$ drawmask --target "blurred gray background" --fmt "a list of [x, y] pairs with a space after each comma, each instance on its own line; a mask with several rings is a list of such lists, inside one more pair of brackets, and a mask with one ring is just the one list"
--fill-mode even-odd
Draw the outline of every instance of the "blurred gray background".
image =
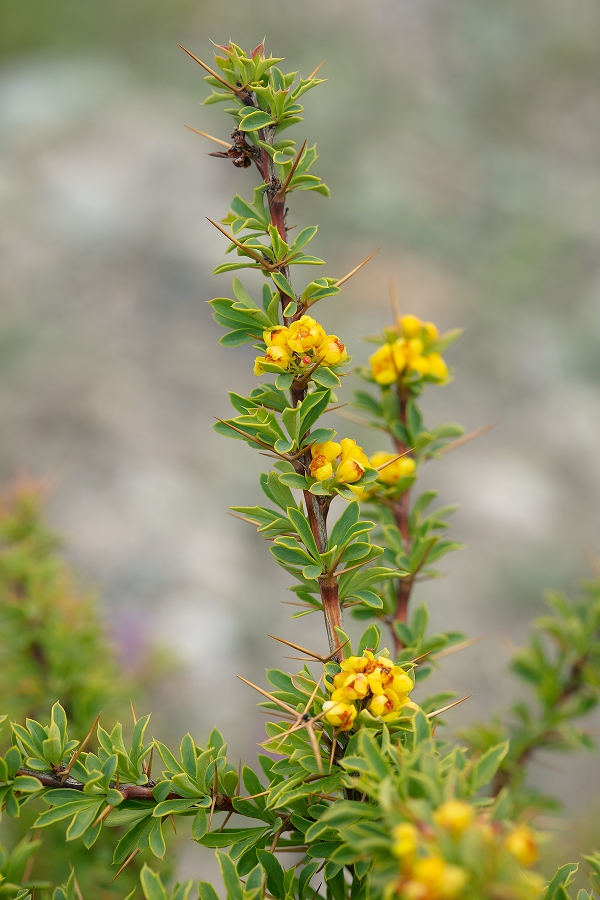
[[[390, 322], [387, 277], [396, 283], [402, 309], [466, 331], [448, 355], [456, 376], [451, 386], [430, 389], [424, 404], [430, 422], [457, 420], [470, 430], [499, 419], [497, 429], [430, 466], [423, 480], [459, 506], [452, 533], [468, 547], [447, 560], [448, 578], [420, 590], [431, 606], [433, 625], [491, 637], [450, 660], [436, 683], [475, 697], [452, 714], [457, 725], [501, 707], [517, 689], [505, 672], [511, 645], [520, 642], [546, 588], [570, 589], [590, 571], [585, 555], [600, 554], [600, 260], [600, 7], [595, 0], [368, 0], [258, 0], [249, 4], [225, 0], [0, 0], [0, 422], [0, 476], [5, 483], [19, 471], [47, 479], [51, 522], [63, 533], [71, 560], [100, 593], [107, 621], [129, 666], [153, 646], [164, 647], [173, 662], [148, 702], [155, 712], [155, 734], [168, 737], [189, 729], [200, 742], [215, 722], [231, 737], [232, 755], [252, 756], [263, 732], [254, 697], [234, 677], [238, 671], [255, 681], [283, 655], [265, 631], [323, 648], [322, 623], [314, 616], [290, 623], [285, 579], [252, 529], [226, 515], [228, 505], [259, 502], [258, 459], [243, 445], [213, 435], [213, 416], [227, 413], [226, 389], [249, 390], [251, 354], [222, 349], [205, 300], [230, 291], [230, 276], [209, 277], [226, 244], [205, 219], [221, 219], [235, 190], [250, 195], [254, 175], [204, 155], [213, 147], [181, 126], [185, 123], [227, 139], [231, 123], [219, 106], [199, 107], [206, 92], [201, 70], [177, 48], [178, 41], [208, 60], [212, 40], [253, 47], [266, 35], [269, 50], [306, 75], [324, 58], [321, 74], [329, 81], [306, 97], [306, 119], [293, 136], [318, 141], [318, 171], [332, 189], [332, 200], [309, 194], [293, 202], [291, 221], [321, 226], [313, 248], [328, 260], [327, 274], [342, 276], [377, 246], [383, 251], [318, 313], [364, 363], [370, 349], [357, 338]], [[564, 856], [598, 838], [598, 756], [541, 760], [532, 775], [561, 796], [571, 821], [559, 843]], [[335, 426], [377, 450], [376, 437], [338, 418]]]

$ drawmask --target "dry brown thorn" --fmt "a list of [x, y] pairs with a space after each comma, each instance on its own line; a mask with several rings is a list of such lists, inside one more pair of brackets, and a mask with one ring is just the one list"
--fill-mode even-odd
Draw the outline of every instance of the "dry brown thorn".
[[116, 874], [110, 882], [111, 885], [126, 867], [135, 857], [139, 852], [139, 848], [135, 848], [122, 865]]
[[231, 143], [228, 143], [209, 134], [199, 130], [187, 125], [184, 125], [187, 129], [206, 138], [211, 140], [216, 143], [231, 150]]
[[101, 713], [99, 713], [96, 718], [92, 727], [71, 758], [67, 766], [61, 776], [61, 783], [65, 783], [74, 764], [84, 749], [88, 741], [94, 732], [99, 722]]
[[324, 63], [325, 60], [322, 60], [317, 66], [309, 76], [308, 80], [312, 80], [320, 69]]
[[455, 449], [486, 433], [499, 425], [500, 421], [498, 420], [473, 431], [446, 445], [437, 452], [440, 455]]
[[381, 466], [375, 467], [378, 472], [393, 464], [408, 454], [414, 451], [417, 447], [413, 447], [406, 450], [402, 453], [396, 456], [392, 459], [385, 463], [384, 462]]
[[283, 196], [287, 191], [294, 174], [307, 145], [307, 140], [305, 140], [302, 145], [295, 158], [284, 182], [278, 192], [278, 194]]
[[239, 241], [217, 223], [208, 217], [206, 217], [208, 221], [233, 243], [244, 252], [244, 253], [257, 262], [264, 268], [271, 272], [277, 270], [281, 264], [275, 265], [270, 263], [257, 253]]
[[[348, 639], [338, 648], [327, 656], [325, 657], [319, 654], [287, 640], [268, 634], [267, 636], [290, 647], [303, 653], [324, 664], [330, 661], [349, 641]], [[302, 606], [305, 604], [293, 604]]]
[[336, 282], [336, 286], [339, 287], [348, 280], [355, 274], [381, 250], [381, 248], [379, 248], [369, 256], [344, 277]]
[[474, 695], [470, 694], [458, 700], [439, 709], [427, 714], [426, 717], [429, 719], [439, 715], [445, 712], [458, 705], [466, 700], [471, 698]]
[[98, 816], [93, 823], [92, 827], [94, 827], [101, 822], [105, 820], [112, 811], [114, 807], [110, 805], [107, 805]]
[[432, 650], [410, 661], [414, 664], [416, 664], [424, 659], [430, 658], [435, 660], [444, 658], [469, 647], [483, 640], [488, 638], [491, 634], [487, 634], [467, 640], [447, 648], [438, 652]]
[[227, 89], [236, 94], [242, 93], [242, 89], [232, 85], [210, 67], [188, 50], [183, 45], [179, 44], [177, 45], [210, 74], [224, 85]]

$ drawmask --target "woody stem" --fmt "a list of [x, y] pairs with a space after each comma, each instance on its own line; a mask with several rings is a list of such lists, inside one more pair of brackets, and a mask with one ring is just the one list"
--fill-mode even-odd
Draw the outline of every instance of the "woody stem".
[[[256, 164], [264, 181], [268, 186], [266, 191], [271, 222], [277, 229], [280, 236], [287, 244], [287, 229], [285, 219], [286, 195], [279, 192], [280, 187], [271, 157], [263, 148]], [[339, 597], [337, 579], [333, 576], [324, 576], [318, 579], [330, 652], [341, 651], [342, 642], [335, 629], [342, 626], [342, 612]], [[304, 498], [309, 524], [319, 552], [323, 553], [327, 550], [328, 539], [326, 521], [330, 498], [320, 498], [304, 490]], [[292, 404], [295, 408], [306, 397], [307, 387], [292, 386], [291, 393]], [[308, 470], [311, 456], [309, 449], [295, 463], [296, 470], [303, 474]], [[259, 131], [260, 140], [272, 143], [273, 131], [267, 128]], [[282, 312], [290, 301], [290, 297], [280, 290]], [[286, 325], [303, 314], [300, 306], [295, 315], [288, 318], [282, 316]], [[290, 282], [289, 267], [283, 266], [279, 269], [286, 279]], [[253, 102], [247, 105], [257, 105]]]
[[[409, 526], [410, 506], [410, 493], [407, 489], [393, 504], [394, 519], [402, 537], [406, 552], [409, 553], [411, 541]], [[413, 578], [407, 577], [399, 580], [396, 597], [396, 607], [393, 618], [393, 622], [406, 623], [409, 603], [413, 585]], [[402, 385], [398, 382], [399, 421], [406, 426], [407, 416], [408, 394]], [[397, 454], [405, 453], [408, 448], [399, 439], [393, 438]], [[397, 654], [404, 647], [402, 642], [392, 627], [395, 650]]]

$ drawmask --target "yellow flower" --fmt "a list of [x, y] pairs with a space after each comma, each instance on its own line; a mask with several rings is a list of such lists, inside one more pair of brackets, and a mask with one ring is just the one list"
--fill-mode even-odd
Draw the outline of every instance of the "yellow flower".
[[303, 315], [300, 319], [292, 323], [289, 327], [289, 335], [287, 339], [287, 344], [291, 351], [301, 354], [308, 350], [313, 348], [323, 340], [326, 336], [324, 329], [311, 316]]
[[454, 799], [444, 802], [434, 814], [433, 817], [436, 824], [456, 835], [460, 835], [471, 823], [475, 816], [475, 812], [472, 806], [465, 801]]
[[368, 358], [371, 366], [371, 371], [374, 379], [378, 384], [387, 385], [394, 383], [398, 377], [398, 372], [395, 365], [390, 344], [384, 344]]
[[254, 375], [259, 376], [263, 374], [265, 370], [262, 367], [261, 363], [267, 361], [265, 357], [259, 357], [261, 356], [255, 358], [253, 373]]
[[538, 847], [536, 836], [532, 830], [525, 825], [517, 825], [509, 834], [506, 838], [505, 843], [507, 850], [516, 858], [518, 862], [525, 866], [530, 866], [537, 860], [538, 854]]
[[413, 338], [420, 333], [422, 325], [422, 321], [417, 317], [408, 313], [401, 318], [401, 326], [404, 337], [408, 339]]
[[392, 837], [394, 842], [392, 848], [392, 853], [402, 859], [414, 855], [417, 849], [419, 834], [418, 830], [412, 823], [402, 823], [392, 828]]
[[427, 356], [428, 368], [428, 374], [441, 381], [444, 381], [448, 376], [448, 369], [447, 365], [439, 353], [432, 353]]
[[310, 464], [310, 474], [320, 482], [326, 481], [332, 477], [333, 473], [333, 467], [331, 462], [323, 455], [317, 455], [312, 460]]
[[372, 714], [376, 716], [388, 716], [398, 711], [403, 704], [396, 693], [387, 689], [374, 696], [369, 705], [369, 709]]
[[406, 341], [403, 346], [403, 350], [406, 357], [409, 362], [417, 358], [422, 356], [424, 346], [422, 341], [418, 338], [414, 338]]
[[285, 368], [289, 365], [291, 358], [288, 352], [284, 347], [277, 345], [270, 345], [266, 351], [265, 358], [270, 362]]
[[336, 474], [337, 481], [344, 484], [350, 484], [359, 480], [362, 476], [365, 470], [365, 467], [355, 459], [348, 459], [339, 465]]
[[346, 731], [351, 729], [358, 710], [353, 705], [338, 701], [330, 700], [323, 703], [323, 710], [326, 720], [335, 727], [342, 731]]
[[[429, 900], [452, 900], [460, 895], [468, 880], [468, 874], [463, 868], [446, 863], [440, 856], [431, 856], [416, 860], [411, 873], [411, 879], [403, 888], [403, 895], [410, 898], [425, 897]], [[420, 893], [417, 887], [426, 889]], [[411, 888], [411, 884], [415, 884], [415, 888]]]
[[421, 377], [429, 373], [429, 362], [427, 357], [421, 356], [417, 356], [409, 361], [408, 366], [409, 370], [417, 372]]
[[342, 463], [348, 460], [356, 460], [364, 467], [368, 466], [369, 462], [368, 458], [360, 446], [358, 446], [355, 440], [348, 438], [343, 438], [340, 443], [341, 449], [341, 459]]
[[369, 464], [368, 458], [362, 449], [357, 445], [355, 440], [347, 438], [343, 438], [340, 443], [341, 449], [341, 461], [336, 473], [336, 478], [338, 482], [348, 484], [358, 481], [362, 476], [366, 468]]
[[414, 683], [408, 674], [398, 666], [394, 666], [392, 672], [393, 676], [393, 680], [390, 688], [395, 691], [398, 695], [407, 694], [414, 689]]
[[311, 448], [311, 454], [313, 458], [317, 456], [324, 456], [329, 462], [333, 462], [341, 453], [342, 449], [340, 444], [331, 440], [328, 441], [320, 444], [314, 444]]
[[323, 341], [319, 345], [317, 349], [317, 353], [319, 357], [325, 365], [334, 365], [342, 363], [347, 357], [347, 351], [345, 346], [336, 335], [327, 335]]
[[268, 347], [273, 346], [285, 347], [289, 334], [289, 329], [284, 326], [279, 326], [263, 332], [263, 340]]
[[[379, 473], [378, 480], [388, 485], [396, 484], [401, 478], [412, 474], [415, 469], [415, 460], [407, 456], [397, 459], [397, 454], [381, 451], [370, 457], [370, 466], [377, 469], [381, 466], [384, 466]], [[386, 466], [385, 463], [391, 463]]]
[[435, 341], [439, 336], [439, 332], [437, 328], [434, 323], [430, 322], [425, 322], [421, 325], [425, 333], [428, 343]]
[[[363, 672], [369, 663], [369, 659], [367, 654], [360, 657], [352, 656], [344, 660], [339, 664], [343, 672], [354, 673]], [[370, 659], [373, 659], [373, 655], [369, 652]]]
[[[337, 700], [350, 700], [363, 699], [369, 691], [369, 685], [368, 678], [362, 673], [351, 674], [339, 673], [334, 678], [334, 683], [336, 690], [332, 695], [332, 699]], [[344, 697], [338, 695], [343, 692]]]

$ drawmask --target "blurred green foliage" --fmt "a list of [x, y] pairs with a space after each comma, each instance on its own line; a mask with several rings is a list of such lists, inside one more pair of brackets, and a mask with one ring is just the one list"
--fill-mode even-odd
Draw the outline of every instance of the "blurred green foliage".
[[[0, 510], [0, 695], [3, 707], [12, 719], [42, 718], [48, 705], [60, 697], [82, 735], [88, 732], [99, 712], [127, 715], [129, 700], [139, 689], [139, 680], [122, 672], [98, 614], [93, 592], [79, 588], [76, 576], [58, 552], [59, 542], [44, 521], [41, 508], [42, 490], [38, 483], [22, 481], [4, 497]], [[68, 877], [70, 864], [82, 857], [80, 881], [83, 891], [107, 884], [112, 855], [112, 842], [103, 834], [92, 850], [64, 845], [55, 826], [44, 835], [41, 848], [27, 844], [26, 835], [38, 811], [32, 808], [16, 819], [3, 818], [1, 838], [13, 852], [12, 868], [21, 857], [28, 881], [32, 876], [37, 883], [57, 884]], [[135, 866], [122, 877], [117, 894], [137, 879]]]

